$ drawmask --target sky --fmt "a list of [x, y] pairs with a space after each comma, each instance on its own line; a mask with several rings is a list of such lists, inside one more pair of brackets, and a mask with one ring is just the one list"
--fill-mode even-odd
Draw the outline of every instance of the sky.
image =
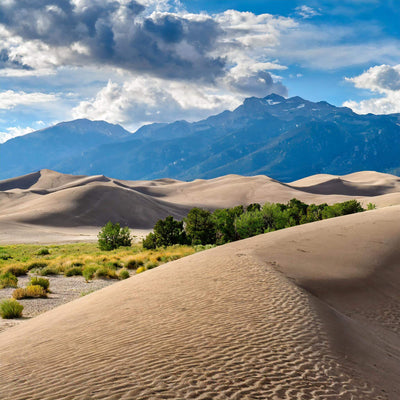
[[193, 121], [239, 106], [247, 96], [264, 97], [274, 92], [286, 97], [299, 96], [312, 101], [324, 100], [337, 106], [346, 106], [361, 114], [400, 113], [400, 8], [397, 0], [244, 0], [179, 0], [0, 0], [0, 142], [64, 121], [85, 118], [119, 124], [131, 131], [151, 122], [170, 122], [183, 119]]

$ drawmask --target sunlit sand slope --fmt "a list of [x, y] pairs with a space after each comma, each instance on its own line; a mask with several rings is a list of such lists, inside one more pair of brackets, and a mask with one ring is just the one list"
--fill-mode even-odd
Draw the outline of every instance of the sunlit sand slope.
[[0, 394], [4, 399], [227, 399], [400, 399], [400, 342], [398, 328], [400, 267], [397, 241], [400, 237], [400, 206], [373, 211], [324, 221], [271, 233], [196, 254], [149, 271], [60, 307], [0, 334]]

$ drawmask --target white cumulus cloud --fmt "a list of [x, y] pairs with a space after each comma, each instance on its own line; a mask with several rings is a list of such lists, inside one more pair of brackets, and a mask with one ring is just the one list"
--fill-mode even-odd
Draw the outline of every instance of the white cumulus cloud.
[[346, 78], [347, 81], [353, 83], [357, 88], [366, 89], [372, 92], [380, 95], [380, 97], [367, 99], [357, 102], [352, 100], [346, 101], [343, 105], [351, 108], [356, 112], [362, 114], [372, 113], [375, 114], [381, 114], [400, 113], [400, 65], [396, 65], [392, 66], [383, 64], [376, 66], [370, 68], [362, 74], [358, 76], [350, 78]]

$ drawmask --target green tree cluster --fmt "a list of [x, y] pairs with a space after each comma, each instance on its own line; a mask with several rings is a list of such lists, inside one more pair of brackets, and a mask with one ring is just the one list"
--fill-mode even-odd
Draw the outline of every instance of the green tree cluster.
[[129, 229], [128, 227], [121, 228], [120, 224], [118, 223], [113, 224], [112, 222], [108, 222], [101, 230], [98, 235], [98, 245], [101, 250], [110, 251], [122, 246], [131, 246], [131, 241], [132, 241]]
[[291, 199], [287, 204], [275, 203], [266, 203], [262, 206], [257, 203], [250, 204], [246, 209], [242, 206], [215, 210], [212, 214], [210, 211], [199, 208], [193, 208], [182, 222], [174, 220], [171, 215], [164, 220], [159, 220], [154, 227], [154, 232], [149, 234], [143, 241], [143, 246], [149, 249], [176, 244], [186, 244], [198, 245], [215, 244], [219, 245], [260, 234], [298, 225], [338, 216], [365, 211], [357, 200], [351, 200], [329, 206], [325, 203], [318, 205], [313, 204], [309, 205], [297, 199]]

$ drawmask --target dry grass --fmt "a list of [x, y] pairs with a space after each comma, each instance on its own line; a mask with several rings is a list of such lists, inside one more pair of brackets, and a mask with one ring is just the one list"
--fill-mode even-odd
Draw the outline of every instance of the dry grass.
[[119, 271], [123, 268], [136, 270], [141, 267], [145, 270], [151, 269], [159, 265], [194, 253], [196, 250], [190, 246], [174, 246], [152, 250], [144, 250], [139, 244], [131, 247], [124, 247], [111, 251], [100, 251], [96, 243], [80, 243], [76, 244], [57, 245], [47, 246], [48, 254], [43, 251], [43, 246], [31, 245], [13, 245], [0, 247], [0, 252], [10, 255], [0, 260], [0, 273], [10, 272], [16, 275], [22, 275], [28, 272], [44, 276], [48, 275], [63, 274], [67, 276], [80, 275], [89, 268], [92, 273], [86, 274], [85, 279], [102, 278], [111, 278], [118, 279]]

